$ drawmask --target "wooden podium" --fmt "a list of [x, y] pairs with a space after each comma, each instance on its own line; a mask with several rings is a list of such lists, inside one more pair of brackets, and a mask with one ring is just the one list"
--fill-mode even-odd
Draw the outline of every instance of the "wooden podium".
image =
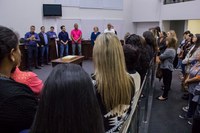
[[53, 37], [51, 40], [50, 38], [49, 45], [49, 56], [48, 54], [49, 61], [53, 60], [58, 58], [57, 52], [57, 48], [56, 44], [57, 46], [56, 41]]
[[57, 65], [58, 64], [63, 64], [72, 63], [77, 64], [81, 66], [82, 66], [82, 63], [84, 59], [84, 56], [79, 56], [69, 55], [67, 56], [50, 61], [52, 62], [52, 65], [53, 67]]

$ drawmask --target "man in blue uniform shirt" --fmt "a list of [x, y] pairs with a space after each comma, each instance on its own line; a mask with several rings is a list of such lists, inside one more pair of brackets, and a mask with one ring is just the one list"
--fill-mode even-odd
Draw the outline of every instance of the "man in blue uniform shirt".
[[25, 39], [27, 43], [26, 43], [28, 54], [28, 70], [31, 71], [31, 65], [34, 60], [35, 62], [35, 67], [36, 69], [40, 69], [42, 68], [38, 67], [38, 44], [40, 40], [38, 35], [39, 34], [35, 33], [35, 26], [32, 25], [30, 28], [30, 32], [27, 32], [25, 35]]
[[52, 25], [50, 28], [50, 31], [47, 32], [47, 34], [49, 37], [50, 38], [49, 43], [49, 60], [57, 59], [58, 58], [57, 51], [57, 45], [56, 41], [57, 35], [54, 31], [54, 27]]
[[50, 32], [49, 30], [47, 33], [50, 39], [54, 39], [58, 37], [57, 36], [55, 32], [54, 31], [54, 27], [52, 25], [50, 28]]

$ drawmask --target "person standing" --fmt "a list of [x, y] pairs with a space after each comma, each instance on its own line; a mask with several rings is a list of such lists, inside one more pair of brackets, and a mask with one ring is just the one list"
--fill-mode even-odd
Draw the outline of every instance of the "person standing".
[[97, 38], [97, 36], [101, 34], [99, 31], [98, 27], [95, 26], [93, 29], [93, 32], [91, 34], [91, 45], [94, 46], [96, 38]]
[[77, 46], [78, 46], [78, 54], [81, 55], [82, 55], [81, 48], [82, 33], [82, 31], [78, 29], [78, 25], [76, 22], [74, 25], [74, 28], [71, 32], [72, 46], [72, 54], [75, 55], [75, 51]]
[[172, 78], [172, 72], [174, 68], [173, 66], [173, 62], [176, 55], [175, 47], [176, 43], [176, 39], [172, 37], [167, 37], [166, 39], [166, 43], [167, 47], [163, 54], [162, 53], [159, 57], [161, 65], [160, 66], [160, 67], [162, 70], [163, 75], [164, 91], [162, 95], [156, 98], [159, 99], [157, 100], [163, 101], [168, 99], [168, 91], [170, 90]]
[[30, 28], [30, 32], [27, 32], [25, 35], [25, 39], [27, 43], [26, 43], [28, 54], [28, 70], [31, 71], [32, 71], [31, 69], [31, 65], [34, 60], [35, 62], [35, 67], [36, 69], [40, 69], [42, 68], [38, 67], [38, 42], [40, 41], [39, 37], [37, 33], [35, 33], [35, 26], [32, 25]]
[[109, 22], [107, 25], [107, 29], [104, 30], [104, 33], [114, 33], [115, 35], [115, 31], [116, 30], [112, 29], [112, 26]]
[[59, 28], [61, 28], [61, 31], [58, 36], [59, 37], [60, 45], [60, 58], [63, 57], [64, 53], [64, 49], [65, 51], [66, 54], [64, 55], [68, 55], [68, 43], [70, 39], [69, 40], [69, 36], [67, 32], [66, 33], [66, 29], [64, 25], [63, 25]]
[[123, 50], [120, 41], [116, 35], [112, 33], [106, 33], [99, 35], [94, 46], [93, 53], [93, 58], [95, 69], [95, 71], [92, 77], [93, 82], [97, 97], [100, 107], [104, 122], [105, 132], [107, 133], [120, 132], [122, 126], [129, 116], [132, 109], [132, 100], [135, 94], [135, 84], [134, 79], [131, 75], [127, 73], [125, 64], [125, 60]]
[[161, 32], [159, 32], [159, 36], [157, 41], [158, 49], [159, 47], [159, 52], [160, 54], [164, 53], [165, 49], [167, 48], [166, 43], [166, 38], [167, 34], [163, 31]]
[[52, 25], [50, 28], [50, 31], [47, 32], [47, 36], [48, 35], [50, 39], [49, 40], [49, 53], [48, 57], [49, 55], [49, 60], [52, 60], [57, 58], [58, 57], [57, 53], [57, 49], [56, 42], [57, 35], [54, 31], [54, 27]]
[[117, 35], [117, 31], [115, 29], [113, 25], [112, 24], [111, 29], [114, 29], [115, 34]]
[[41, 32], [39, 34], [40, 41], [39, 46], [39, 52], [40, 50], [39, 54], [40, 53], [39, 57], [40, 55], [39, 60], [39, 65], [42, 66], [43, 66], [44, 62], [45, 59], [46, 63], [44, 64], [48, 65], [48, 60], [49, 62], [48, 58], [49, 48], [49, 36], [48, 36], [46, 32], [45, 34], [45, 28], [43, 25], [41, 28]]
[[57, 38], [57, 35], [54, 31], [54, 27], [52, 25], [50, 28], [50, 32], [49, 30], [47, 33], [50, 39], [54, 39]]

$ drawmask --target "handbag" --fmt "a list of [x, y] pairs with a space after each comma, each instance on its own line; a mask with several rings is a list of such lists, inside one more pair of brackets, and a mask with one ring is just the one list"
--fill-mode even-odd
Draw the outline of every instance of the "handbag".
[[163, 76], [162, 69], [160, 67], [160, 63], [159, 63], [157, 68], [156, 71], [156, 78], [160, 79], [158, 80], [160, 81], [161, 80]]

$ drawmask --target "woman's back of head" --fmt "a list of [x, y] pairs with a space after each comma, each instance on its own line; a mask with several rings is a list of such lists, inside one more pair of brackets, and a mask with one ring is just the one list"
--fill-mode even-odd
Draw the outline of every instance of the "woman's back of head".
[[156, 44], [156, 40], [152, 32], [148, 31], [145, 31], [143, 34], [144, 39], [145, 38], [146, 43], [155, 49], [155, 44], [156, 46], [155, 42]]
[[128, 44], [124, 44], [126, 45], [123, 45], [123, 49], [125, 57], [125, 61], [127, 70], [128, 72], [135, 71], [135, 69], [138, 63], [140, 57], [140, 53], [138, 49], [138, 48], [133, 45]]
[[45, 83], [44, 88], [42, 92], [41, 99], [35, 120], [32, 128], [31, 133], [90, 133], [88, 132], [100, 133], [104, 132], [103, 123], [101, 114], [97, 100], [93, 89], [93, 85], [89, 76], [80, 66], [72, 64], [66, 64], [68, 65], [61, 64], [63, 65], [57, 65], [53, 70]]
[[143, 44], [142, 44], [140, 36], [139, 36], [135, 34], [132, 34], [128, 36], [126, 40], [125, 44], [130, 44], [136, 46], [140, 48], [142, 48]]
[[171, 30], [167, 32], [167, 37], [171, 37], [175, 39], [177, 43], [178, 41], [177, 36], [175, 31], [173, 30]]
[[167, 37], [166, 40], [166, 44], [168, 48], [172, 48], [175, 49], [176, 45], [176, 39], [173, 37]]
[[97, 89], [101, 95], [102, 99], [105, 104], [106, 108], [108, 111], [117, 106], [121, 104], [128, 104], [130, 103], [132, 94], [134, 94], [133, 87], [133, 83], [130, 77], [127, 73], [126, 71], [124, 55], [121, 43], [120, 42], [116, 35], [111, 33], [104, 33], [97, 37], [96, 43], [93, 50], [93, 55], [95, 68], [95, 72], [97, 84]]

